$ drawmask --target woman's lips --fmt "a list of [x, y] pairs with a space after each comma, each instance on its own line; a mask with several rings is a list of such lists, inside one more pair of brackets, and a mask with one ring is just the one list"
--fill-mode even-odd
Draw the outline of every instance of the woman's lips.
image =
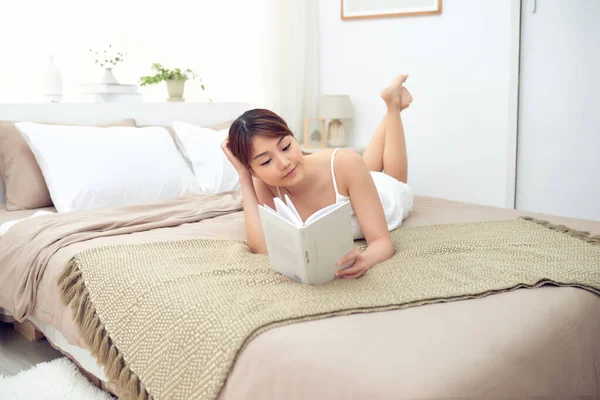
[[295, 171], [296, 167], [293, 168], [293, 169], [284, 176], [284, 178], [286, 178], [292, 175]]

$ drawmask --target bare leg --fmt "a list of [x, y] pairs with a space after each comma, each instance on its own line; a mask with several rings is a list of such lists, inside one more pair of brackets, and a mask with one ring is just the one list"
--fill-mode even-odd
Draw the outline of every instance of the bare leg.
[[363, 158], [370, 171], [381, 171], [403, 182], [407, 182], [407, 155], [403, 128], [400, 116], [400, 112], [409, 106], [413, 99], [407, 89], [402, 86], [407, 77], [405, 74], [395, 78], [390, 86], [382, 91], [381, 95], [386, 103], [387, 111], [383, 119], [377, 128], [363, 156]]
[[385, 117], [384, 117], [378, 126], [375, 132], [363, 154], [363, 159], [369, 170], [370, 171], [376, 171], [380, 172], [383, 171], [383, 160], [385, 137], [386, 132]]

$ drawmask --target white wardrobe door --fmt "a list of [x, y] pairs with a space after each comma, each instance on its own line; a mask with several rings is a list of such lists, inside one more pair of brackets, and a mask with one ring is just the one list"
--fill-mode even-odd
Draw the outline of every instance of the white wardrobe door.
[[522, 0], [521, 29], [521, 48], [516, 203], [518, 209], [571, 217], [600, 220], [600, 0]]

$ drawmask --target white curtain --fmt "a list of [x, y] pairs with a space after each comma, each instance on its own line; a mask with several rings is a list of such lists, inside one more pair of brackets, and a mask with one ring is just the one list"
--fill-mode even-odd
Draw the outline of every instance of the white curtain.
[[269, 45], [273, 50], [274, 57], [269, 62], [265, 63], [266, 84], [265, 101], [266, 106], [282, 116], [299, 139], [303, 130], [304, 118], [314, 118], [317, 114], [320, 84], [319, 79], [319, 61], [318, 0], [271, 0], [269, 6], [270, 35], [271, 39]]
[[[44, 68], [49, 54], [53, 54], [55, 61], [63, 76], [65, 102], [78, 91], [78, 84], [97, 83], [104, 71], [95, 64], [88, 49], [101, 50], [110, 44], [119, 51], [126, 53], [125, 61], [112, 69], [120, 83], [137, 83], [140, 77], [151, 73], [150, 66], [156, 61], [167, 67], [191, 68], [199, 73], [207, 90], [202, 92], [199, 81], [186, 83], [185, 96], [188, 101], [242, 101], [272, 109], [283, 117], [295, 133], [301, 135], [304, 116], [316, 116], [319, 86], [318, 75], [318, 0], [196, 0], [170, 0], [167, 6], [145, 0], [22, 0], [16, 1], [0, 0], [0, 102], [42, 102]], [[145, 101], [164, 101], [166, 96], [164, 84], [140, 88]]]

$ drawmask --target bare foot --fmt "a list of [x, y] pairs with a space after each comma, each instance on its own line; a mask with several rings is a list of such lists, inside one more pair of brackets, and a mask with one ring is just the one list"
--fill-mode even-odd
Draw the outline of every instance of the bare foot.
[[401, 86], [407, 80], [408, 76], [407, 74], [402, 74], [393, 79], [390, 86]]
[[391, 82], [390, 86], [382, 90], [381, 96], [388, 106], [390, 105], [397, 106], [402, 110], [408, 107], [412, 101], [412, 97], [408, 91], [403, 85], [409, 75], [400, 75]]
[[409, 107], [413, 100], [413, 99], [410, 93], [406, 87], [402, 87], [402, 92], [400, 96], [400, 109], [401, 111]]

